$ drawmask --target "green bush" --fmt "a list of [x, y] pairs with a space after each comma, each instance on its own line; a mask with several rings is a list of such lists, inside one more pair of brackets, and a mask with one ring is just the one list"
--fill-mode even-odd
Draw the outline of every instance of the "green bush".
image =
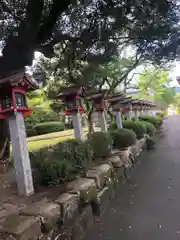
[[165, 112], [159, 112], [155, 114], [157, 115], [155, 116], [159, 116], [163, 119], [165, 116]]
[[59, 122], [43, 122], [45, 123], [40, 123], [35, 125], [34, 128], [38, 136], [39, 135], [45, 134], [49, 133], [63, 131], [65, 128], [64, 124], [63, 124]]
[[123, 126], [125, 129], [129, 129], [134, 131], [138, 139], [143, 138], [147, 131], [146, 126], [140, 122], [138, 122], [131, 120], [124, 120], [123, 122]]
[[109, 155], [112, 148], [112, 139], [109, 133], [99, 132], [93, 132], [89, 137], [88, 143], [92, 146], [94, 154], [94, 158], [103, 158], [108, 156]]
[[154, 136], [155, 136], [156, 129], [152, 123], [144, 121], [141, 121], [141, 123], [145, 125], [147, 130], [147, 132], [146, 132], [148, 135], [153, 137]]
[[67, 140], [54, 146], [50, 148], [47, 147], [38, 151], [39, 152], [30, 153], [30, 157], [33, 170], [34, 168], [34, 172], [38, 177], [38, 183], [45, 185], [49, 185], [73, 179], [77, 174], [85, 171], [91, 163], [93, 154], [93, 150], [91, 146], [87, 141], [85, 142], [73, 140]]
[[117, 130], [112, 130], [110, 133], [113, 140], [113, 147], [117, 149], [123, 149], [133, 145], [136, 143], [136, 135], [132, 130], [126, 129], [115, 129]]
[[161, 117], [160, 116], [156, 116], [156, 117], [148, 115], [143, 115], [145, 116], [142, 116], [141, 115], [140, 120], [152, 123], [153, 124], [155, 128], [157, 128], [161, 125], [163, 121]]
[[109, 124], [109, 128], [107, 129], [112, 130], [113, 130], [117, 129], [117, 123], [115, 122], [113, 122]]

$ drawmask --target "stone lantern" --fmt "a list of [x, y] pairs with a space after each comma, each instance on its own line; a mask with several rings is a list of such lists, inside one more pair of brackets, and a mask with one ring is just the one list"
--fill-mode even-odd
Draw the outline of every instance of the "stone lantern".
[[31, 110], [28, 107], [26, 97], [26, 93], [33, 90], [37, 89], [38, 87], [37, 83], [29, 76], [23, 70], [13, 74], [9, 76], [3, 77], [0, 78], [0, 119], [7, 119], [9, 126], [10, 134], [12, 145], [14, 164], [16, 175], [18, 191], [20, 195], [28, 196], [34, 193], [34, 189], [33, 184], [31, 168], [28, 150], [28, 146], [26, 136], [26, 132], [24, 122], [24, 116], [31, 114]]
[[105, 111], [106, 111], [108, 107], [108, 103], [106, 99], [105, 98], [106, 90], [105, 90], [98, 93], [93, 91], [89, 91], [88, 94], [87, 98], [92, 104], [94, 108], [96, 113], [98, 114], [98, 118], [101, 130], [105, 132], [107, 132], [107, 125], [105, 115]]
[[116, 119], [116, 123], [118, 128], [121, 129], [123, 128], [122, 119], [122, 108], [123, 104], [122, 106], [121, 101], [123, 101], [125, 99], [125, 95], [123, 93], [119, 93], [113, 96], [108, 96], [108, 99], [107, 97], [109, 104], [110, 102], [110, 106], [112, 106], [112, 108], [115, 113]]
[[128, 120], [132, 120], [132, 98], [131, 97], [128, 97], [124, 98], [121, 102], [121, 103], [123, 107], [122, 106], [122, 111], [126, 116]]
[[134, 113], [135, 122], [136, 121], [140, 120], [139, 119], [139, 115], [140, 105], [140, 101], [137, 99], [133, 99], [132, 102], [132, 109]]
[[81, 120], [80, 113], [85, 113], [86, 111], [82, 104], [82, 98], [86, 95], [86, 91], [85, 88], [81, 87], [73, 86], [71, 87], [69, 87], [61, 89], [61, 92], [55, 97], [56, 99], [61, 101], [64, 107], [64, 111], [65, 115], [69, 115], [72, 117], [72, 121], [74, 129], [75, 138], [79, 140], [82, 140], [83, 138], [83, 132]]

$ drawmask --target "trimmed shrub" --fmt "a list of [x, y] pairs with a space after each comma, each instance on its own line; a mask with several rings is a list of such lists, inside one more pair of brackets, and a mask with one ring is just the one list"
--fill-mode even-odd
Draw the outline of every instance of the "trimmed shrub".
[[45, 185], [50, 185], [54, 184], [68, 180], [72, 180], [77, 174], [84, 172], [91, 163], [93, 154], [93, 150], [91, 146], [87, 141], [85, 142], [73, 140], [68, 140], [49, 148], [45, 148], [41, 149], [37, 152], [30, 153], [31, 164], [35, 174], [37, 175], [37, 179], [38, 183]]
[[136, 135], [138, 139], [143, 138], [147, 131], [146, 126], [140, 122], [138, 122], [131, 120], [124, 120], [123, 122], [123, 126], [125, 129], [129, 129], [135, 132]]
[[117, 149], [123, 149], [133, 145], [136, 143], [136, 135], [132, 130], [126, 129], [117, 129], [110, 132], [110, 133], [112, 137], [113, 141], [113, 147]]
[[152, 117], [154, 116], [145, 115], [143, 116], [142, 117], [141, 115], [140, 120], [152, 123], [153, 124], [155, 128], [157, 128], [161, 125], [162, 125], [163, 120], [162, 119], [160, 116]]
[[155, 136], [156, 129], [152, 123], [144, 121], [141, 121], [141, 123], [145, 125], [147, 130], [147, 132], [146, 133], [150, 136], [152, 137]]
[[109, 155], [112, 148], [112, 139], [109, 133], [101, 132], [93, 132], [89, 137], [88, 143], [92, 146], [94, 154], [93, 152], [94, 159], [95, 158], [103, 158], [108, 156]]
[[39, 135], [46, 134], [50, 133], [55, 132], [63, 131], [65, 128], [64, 124], [63, 124], [59, 122], [43, 122], [45, 123], [40, 123], [35, 125], [34, 128], [38, 136]]
[[112, 130], [113, 130], [117, 129], [117, 123], [115, 122], [113, 122], [109, 124], [109, 128], [107, 129]]

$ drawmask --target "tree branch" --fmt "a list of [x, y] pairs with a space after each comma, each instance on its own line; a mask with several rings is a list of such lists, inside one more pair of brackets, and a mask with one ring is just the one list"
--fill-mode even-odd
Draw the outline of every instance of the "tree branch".
[[48, 39], [52, 37], [52, 32], [61, 14], [67, 9], [70, 4], [71, 1], [69, 0], [54, 0], [52, 6], [51, 10], [50, 10], [49, 14], [44, 21], [39, 30], [37, 37], [37, 44], [40, 44], [47, 41]]

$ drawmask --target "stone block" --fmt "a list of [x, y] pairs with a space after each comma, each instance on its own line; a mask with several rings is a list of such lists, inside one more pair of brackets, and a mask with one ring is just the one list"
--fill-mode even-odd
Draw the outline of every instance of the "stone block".
[[127, 165], [132, 165], [132, 163], [129, 157], [131, 153], [131, 149], [129, 147], [128, 149], [120, 151], [119, 155], [121, 160], [122, 160], [123, 164], [124, 165], [129, 164]]
[[120, 151], [121, 150], [116, 149], [112, 149], [111, 154], [109, 155], [114, 156], [115, 156], [119, 155]]
[[139, 153], [140, 149], [139, 145], [139, 141], [137, 140], [136, 144], [130, 147], [131, 154], [134, 156], [137, 156]]
[[87, 205], [83, 210], [83, 211], [77, 218], [74, 224], [73, 223], [72, 236], [71, 240], [80, 240], [84, 239], [85, 236], [90, 229], [92, 229], [94, 222], [94, 218], [92, 212], [91, 206], [89, 205]]
[[116, 170], [115, 171], [117, 182], [120, 182], [118, 183], [123, 182], [125, 181], [125, 167], [123, 166], [119, 168], [114, 169]]
[[118, 156], [114, 155], [114, 156], [108, 158], [108, 161], [111, 162], [112, 166], [116, 168], [121, 168], [123, 165], [123, 163], [121, 159], [120, 160], [120, 156]]
[[126, 164], [124, 165], [125, 169], [124, 168], [125, 172], [125, 178], [128, 179], [129, 179], [132, 173], [132, 166], [128, 165], [130, 164]]
[[112, 168], [109, 164], [102, 164], [98, 166], [91, 169], [87, 171], [86, 176], [87, 178], [91, 178], [95, 180], [97, 188], [100, 189], [101, 189], [107, 184], [111, 181], [112, 173], [113, 169]]
[[80, 198], [79, 197], [77, 194], [63, 193], [54, 201], [59, 204], [60, 204], [61, 210], [61, 221], [63, 225], [64, 226], [68, 226], [66, 225], [72, 224], [72, 223], [77, 215], [79, 211]]
[[25, 208], [20, 211], [20, 215], [31, 216], [40, 216], [42, 221], [42, 223], [47, 230], [51, 229], [53, 226], [59, 222], [61, 215], [60, 208], [59, 204], [50, 202], [41, 201], [32, 204]]
[[109, 206], [111, 199], [113, 199], [115, 194], [114, 189], [115, 188], [109, 187], [104, 187], [98, 194], [98, 199], [100, 207], [100, 215], [101, 215], [106, 211], [108, 206]]
[[67, 190], [69, 193], [73, 193], [78, 194], [82, 203], [85, 204], [90, 202], [95, 199], [97, 199], [97, 191], [96, 184], [94, 179], [83, 178], [79, 178], [79, 179], [69, 182], [67, 186]]
[[25, 216], [16, 215], [9, 217], [6, 221], [1, 224], [0, 229], [0, 239], [25, 240], [35, 240], [41, 237], [42, 236], [41, 229], [41, 224], [40, 219], [36, 218], [38, 217]]

